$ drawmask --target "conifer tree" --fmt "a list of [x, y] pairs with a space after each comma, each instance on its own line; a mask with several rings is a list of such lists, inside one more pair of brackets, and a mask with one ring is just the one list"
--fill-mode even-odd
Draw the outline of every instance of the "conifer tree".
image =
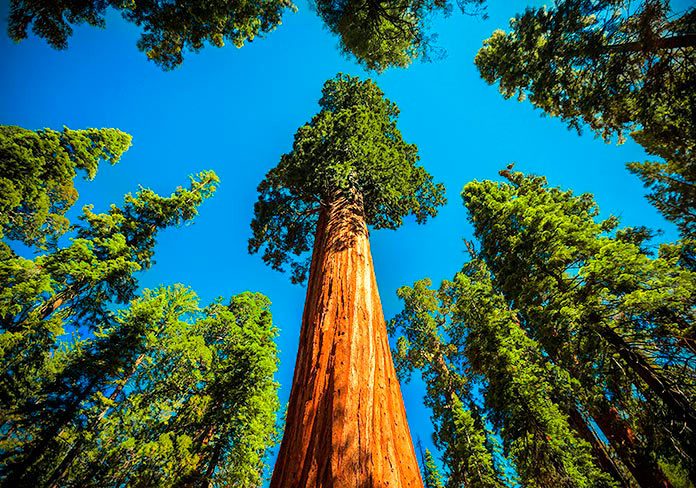
[[[95, 178], [100, 160], [115, 164], [130, 145], [131, 136], [115, 129], [100, 129], [72, 130], [65, 128], [60, 132], [49, 129], [34, 131], [15, 126], [0, 126], [0, 239], [14, 240], [41, 249], [68, 231], [69, 223], [65, 215], [77, 199], [78, 195], [73, 182], [79, 170], [89, 180]], [[0, 257], [4, 258], [9, 251], [5, 246]]]
[[[266, 451], [276, 443], [275, 425], [278, 406], [277, 383], [272, 379], [277, 367], [277, 349], [273, 340], [276, 334], [268, 308], [270, 302], [260, 294], [246, 292], [236, 296], [226, 305], [219, 301], [201, 311], [192, 292], [181, 286], [145, 294], [140, 306], [170, 310], [160, 328], [144, 340], [142, 352], [133, 363], [136, 367], [118, 384], [124, 384], [123, 397], [105, 403], [100, 427], [66, 474], [66, 479], [80, 486], [120, 486], [124, 484], [136, 486], [260, 486]], [[178, 296], [191, 297], [186, 308], [174, 308]]]
[[423, 455], [422, 464], [423, 462], [423, 474], [424, 488], [445, 488], [445, 484], [433, 457], [430, 451], [426, 449]]
[[548, 114], [559, 117], [570, 126], [579, 130], [585, 125], [608, 141], [618, 135], [620, 142], [628, 132], [652, 155], [664, 160], [631, 163], [628, 168], [640, 177], [651, 192], [649, 197], [665, 217], [678, 225], [684, 238], [694, 240], [696, 189], [696, 95], [692, 87], [696, 81], [696, 9], [689, 7], [680, 12], [672, 11], [669, 0], [642, 0], [638, 2], [602, 0], [561, 0], [552, 7], [531, 8], [511, 20], [511, 32], [495, 31], [476, 56], [476, 63], [484, 80], [491, 84], [497, 82], [503, 96], [525, 98]]
[[[331, 32], [339, 36], [341, 48], [366, 67], [380, 72], [390, 67], [407, 67], [415, 60], [421, 58], [429, 59], [437, 49], [434, 45], [433, 36], [428, 33], [428, 20], [436, 13], [450, 14], [453, 9], [452, 1], [444, 0], [407, 0], [399, 2], [346, 0], [347, 1], [325, 0], [317, 0], [316, 10]], [[461, 0], [456, 3], [467, 13], [476, 15], [485, 12], [485, 0]]]
[[137, 44], [139, 49], [166, 71], [181, 65], [187, 51], [198, 52], [207, 44], [221, 47], [230, 42], [239, 47], [273, 30], [280, 22], [284, 12], [295, 8], [290, 0], [252, 1], [217, 0], [202, 2], [195, 0], [181, 0], [161, 2], [150, 0], [134, 2], [125, 2], [118, 0], [89, 0], [77, 2], [73, 0], [58, 0], [47, 3], [40, 0], [11, 0], [8, 33], [14, 41], [26, 39], [30, 27], [34, 34], [45, 39], [53, 48], [66, 49], [74, 25], [85, 24], [102, 28], [107, 24], [105, 19], [108, 8], [117, 10], [124, 19], [142, 28], [143, 32]]
[[598, 210], [591, 195], [576, 195], [547, 186], [544, 178], [527, 176], [507, 170], [501, 173], [510, 183], [474, 182], [466, 185], [463, 196], [481, 246], [481, 256], [493, 273], [495, 286], [519, 312], [522, 325], [553, 362], [569, 372], [581, 388], [577, 393], [624, 463], [642, 486], [664, 485], [666, 479], [657, 464], [664, 458], [680, 457], [683, 465], [693, 470], [692, 450], [694, 426], [693, 351], [694, 277], [692, 272], [681, 266], [673, 246], [663, 246], [658, 257], [650, 257], [640, 245], [646, 233], [627, 230], [610, 234], [617, 224], [614, 218], [596, 223]]
[[471, 392], [470, 378], [464, 371], [467, 367], [456, 345], [447, 340], [449, 329], [447, 304], [439, 301], [443, 296], [430, 289], [431, 281], [426, 279], [416, 282], [413, 287], [401, 287], [396, 294], [404, 301], [404, 310], [390, 321], [389, 326], [391, 334], [400, 333], [394, 357], [399, 375], [402, 379], [408, 380], [413, 370], [420, 370], [427, 389], [425, 404], [432, 409], [435, 432], [434, 441], [443, 453], [443, 462], [448, 471], [447, 487], [468, 486], [475, 488], [497, 488], [505, 486], [501, 475], [496, 470], [492, 454], [488, 449], [486, 431]]
[[[149, 291], [136, 298], [137, 272], [150, 268], [158, 230], [192, 221], [200, 204], [214, 192], [218, 178], [211, 170], [192, 177], [189, 189], [180, 187], [168, 198], [143, 188], [102, 214], [85, 205], [80, 222], [72, 227], [63, 214], [78, 198], [72, 183], [78, 168], [93, 178], [100, 158], [115, 162], [130, 143], [130, 136], [111, 129], [56, 132], [1, 128], [3, 165], [8, 170], [4, 185], [17, 191], [3, 202], [2, 223], [8, 223], [0, 269], [0, 382], [0, 485], [9, 487], [110, 486], [260, 486], [266, 452], [276, 441], [277, 384], [272, 377], [277, 368], [276, 332], [265, 296], [247, 292], [234, 297], [226, 305], [220, 300], [200, 311], [196, 294], [181, 285]], [[13, 253], [9, 238], [33, 245], [42, 253], [32, 260]], [[70, 228], [69, 243], [64, 247], [35, 238], [43, 233], [55, 240]], [[23, 207], [12, 206], [17, 197], [27, 199]]]
[[[211, 171], [193, 179], [190, 189], [179, 188], [171, 197], [162, 197], [144, 188], [135, 195], [126, 195], [123, 207], [112, 206], [108, 213], [96, 214], [87, 206], [70, 245], [30, 260], [18, 257], [5, 260], [2, 265], [2, 290], [0, 294], [3, 320], [0, 342], [2, 346], [2, 375], [3, 393], [0, 397], [3, 411], [3, 423], [16, 416], [30, 427], [40, 422], [30, 420], [34, 411], [45, 428], [41, 434], [32, 434], [31, 448], [26, 448], [24, 458], [8, 464], [8, 481], [24, 473], [41, 456], [49, 450], [53, 438], [65, 426], [81, 402], [94, 393], [109, 374], [109, 367], [119, 368], [119, 361], [101, 358], [99, 343], [88, 346], [78, 343], [73, 349], [56, 357], [54, 353], [60, 336], [66, 333], [76, 333], [82, 328], [95, 331], [109, 326], [112, 316], [109, 306], [132, 299], [138, 284], [134, 272], [149, 268], [157, 230], [191, 220], [197, 212], [196, 207], [213, 192], [217, 178]], [[59, 397], [54, 421], [46, 417], [46, 403], [54, 397]], [[40, 385], [56, 375], [56, 368], [62, 368], [56, 378], [57, 384], [40, 389]]]
[[341, 75], [325, 83], [320, 103], [321, 111], [296, 132], [292, 152], [282, 156], [279, 164], [268, 173], [260, 185], [249, 249], [252, 253], [263, 249], [263, 260], [278, 270], [290, 264], [295, 282], [304, 279], [309, 267], [304, 257], [311, 248], [313, 253], [296, 365], [285, 430], [271, 486], [305, 486], [321, 484], [336, 486], [386, 485], [395, 486], [418, 486], [422, 484], [391, 356], [370, 253], [367, 227], [396, 229], [408, 214], [423, 222], [444, 202], [444, 191], [418, 163], [417, 147], [404, 142], [396, 126], [398, 111], [373, 82]]
[[[485, 409], [503, 438], [505, 452], [514, 464], [521, 483], [525, 486], [614, 486], [611, 478], [594, 464], [590, 445], [573, 432], [568, 417], [554, 400], [557, 385], [563, 374], [546, 363], [534, 342], [529, 339], [515, 321], [515, 316], [501, 296], [495, 292], [485, 271], [474, 260], [451, 282], [444, 282], [439, 290], [430, 290], [430, 280], [417, 281], [412, 288], [404, 287], [398, 291], [405, 303], [404, 310], [393, 320], [405, 334], [398, 340], [402, 346], [408, 343], [408, 356], [423, 359], [413, 365], [427, 371], [438, 361], [430, 356], [438, 347], [437, 335], [449, 337], [449, 362], [465, 368], [472, 380], [478, 379], [479, 389], [484, 391]], [[461, 478], [451, 486], [504, 486], [502, 477], [493, 483], [483, 483], [476, 477]], [[472, 463], [469, 455], [470, 473], [481, 475], [482, 467]], [[429, 390], [428, 404], [437, 392]], [[438, 335], [436, 324], [442, 327]], [[445, 455], [445, 464], [451, 468]]]
[[122, 207], [112, 206], [107, 213], [96, 214], [87, 205], [76, 229], [76, 236], [69, 245], [30, 260], [17, 256], [3, 261], [0, 267], [0, 315], [2, 322], [0, 345], [3, 366], [1, 380], [4, 387], [0, 399], [3, 411], [9, 415], [28, 398], [39, 377], [45, 375], [49, 363], [54, 359], [51, 354], [57, 337], [78, 330], [81, 326], [98, 327], [110, 320], [110, 304], [123, 303], [133, 298], [138, 285], [134, 272], [150, 268], [157, 231], [189, 221], [196, 215], [198, 205], [214, 192], [217, 176], [212, 172], [203, 172], [191, 180], [190, 188], [179, 188], [169, 197], [162, 197], [147, 189], [142, 189], [135, 195], [128, 194]]

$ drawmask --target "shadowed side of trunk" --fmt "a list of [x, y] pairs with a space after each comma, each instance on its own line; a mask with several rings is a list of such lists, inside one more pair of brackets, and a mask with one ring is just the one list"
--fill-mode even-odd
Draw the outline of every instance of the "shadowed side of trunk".
[[317, 227], [299, 345], [285, 431], [271, 483], [271, 488], [306, 487], [423, 487], [388, 343], [388, 338], [375, 278], [367, 231], [360, 202], [349, 202], [343, 198], [336, 198], [322, 208]]

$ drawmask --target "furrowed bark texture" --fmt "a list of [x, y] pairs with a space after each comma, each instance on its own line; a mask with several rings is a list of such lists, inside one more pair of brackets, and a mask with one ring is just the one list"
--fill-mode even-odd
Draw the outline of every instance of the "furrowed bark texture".
[[350, 203], [342, 197], [322, 207], [318, 222], [294, 376], [284, 435], [271, 483], [271, 488], [308, 487], [362, 488], [367, 487], [423, 487], [406, 417], [405, 410], [389, 347], [387, 332], [375, 277], [366, 226], [359, 201]]

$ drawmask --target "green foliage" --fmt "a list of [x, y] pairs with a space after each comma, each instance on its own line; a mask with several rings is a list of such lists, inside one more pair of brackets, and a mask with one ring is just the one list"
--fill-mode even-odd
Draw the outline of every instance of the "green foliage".
[[618, 223], [613, 217], [597, 223], [598, 209], [591, 195], [574, 195], [570, 192], [548, 187], [544, 178], [505, 171], [501, 172], [509, 183], [471, 182], [464, 188], [463, 197], [481, 245], [480, 255], [493, 274], [495, 288], [518, 310], [522, 325], [554, 363], [568, 372], [577, 384], [572, 391], [594, 417], [605, 417], [608, 404], [617, 410], [637, 437], [632, 455], [640, 455], [641, 462], [655, 462], [655, 453], [678, 457], [687, 469], [693, 470], [692, 449], [695, 399], [693, 359], [694, 355], [693, 329], [696, 299], [693, 272], [682, 265], [681, 245], [661, 245], [657, 258], [646, 254], [643, 245], [645, 230], [611, 233]]
[[688, 153], [675, 154], [671, 151], [670, 144], [652, 137], [648, 132], [637, 132], [632, 135], [651, 155], [661, 157], [661, 161], [632, 162], [627, 165], [629, 170], [640, 178], [646, 187], [651, 191], [647, 198], [665, 218], [676, 225], [685, 240], [696, 240], [696, 160], [693, 145], [688, 149]]
[[[565, 376], [545, 360], [538, 346], [519, 325], [515, 312], [509, 309], [504, 297], [495, 291], [486, 268], [474, 260], [467, 264], [464, 271], [457, 274], [452, 285], [456, 302], [453, 307], [453, 336], [460, 337], [467, 331], [464, 350], [474, 371], [486, 378], [485, 399], [493, 424], [500, 428], [506, 451], [513, 460], [522, 484], [529, 487], [562, 486], [595, 487], [614, 486], [611, 477], [596, 466], [588, 443], [580, 438], [570, 427], [567, 414], [554, 400], [557, 396], [557, 384]], [[564, 386], [569, 388], [573, 385], [566, 379]]]
[[159, 486], [193, 485], [260, 486], [266, 452], [276, 441], [277, 383], [272, 379], [277, 367], [276, 331], [269, 310], [270, 303], [263, 295], [247, 292], [234, 297], [227, 305], [219, 301], [201, 310], [194, 292], [180, 285], [153, 291], [146, 290], [129, 304], [107, 328], [100, 329], [94, 336], [71, 344], [72, 353], [63, 368], [52, 381], [43, 380], [37, 393], [10, 425], [13, 432], [4, 439], [5, 446], [12, 446], [11, 456], [2, 463], [6, 480], [43, 486], [59, 482], [63, 486]]
[[84, 23], [98, 27], [104, 27], [107, 8], [112, 8], [120, 12], [124, 19], [142, 28], [143, 32], [138, 42], [138, 48], [165, 70], [173, 69], [182, 63], [185, 51], [197, 52], [207, 44], [222, 47], [228, 41], [239, 47], [271, 31], [278, 25], [285, 10], [295, 10], [294, 6], [290, 0], [251, 0], [243, 2], [231, 0], [211, 0], [204, 2], [193, 0], [181, 0], [161, 2], [150, 0], [88, 0], [77, 2], [69, 0], [52, 1], [49, 5], [41, 0], [12, 0], [8, 31], [11, 38], [16, 41], [26, 39], [30, 25], [36, 35], [45, 39], [53, 48], [62, 49], [67, 47], [68, 39], [72, 34], [72, 26]]
[[[180, 187], [166, 198], [144, 188], [125, 196], [124, 203], [97, 214], [87, 205], [78, 223], [72, 227], [66, 219], [64, 228], [73, 230], [65, 247], [56, 244], [32, 259], [21, 258], [6, 245], [0, 264], [0, 471], [3, 486], [164, 486], [217, 483], [238, 486], [260, 486], [266, 450], [276, 442], [277, 385], [272, 378], [277, 367], [276, 332], [271, 319], [268, 300], [259, 294], [243, 293], [225, 304], [219, 301], [200, 311], [196, 295], [181, 285], [136, 295], [138, 283], [135, 273], [150, 268], [158, 231], [192, 221], [200, 204], [214, 193], [219, 178], [210, 170], [192, 177], [188, 188]], [[38, 188], [15, 186], [38, 201], [41, 193], [56, 199], [51, 211], [61, 217], [77, 196], [69, 191], [77, 168], [94, 177], [99, 159], [116, 160], [131, 138], [116, 131], [34, 132], [5, 128], [5, 162], [13, 179], [23, 171]], [[14, 234], [41, 227], [40, 213], [27, 206], [22, 220], [14, 219]], [[118, 304], [129, 302], [128, 307], [118, 310]]]
[[512, 32], [495, 31], [476, 56], [476, 63], [483, 78], [490, 83], [498, 82], [501, 93], [506, 97], [528, 98], [532, 104], [552, 116], [557, 116], [579, 131], [584, 123], [607, 141], [617, 134], [620, 142], [628, 131], [651, 154], [665, 159], [659, 163], [632, 163], [628, 166], [652, 191], [649, 198], [666, 217], [677, 224], [685, 238], [693, 238], [696, 131], [696, 93], [693, 89], [696, 78], [696, 38], [694, 34], [696, 23], [696, 9], [690, 8], [678, 14], [671, 11], [669, 0], [643, 0], [637, 3], [621, 0], [561, 0], [551, 8], [531, 8], [511, 21]]
[[[432, 14], [439, 12], [448, 15], [452, 10], [452, 3], [446, 0], [412, 0], [398, 2], [343, 0], [319, 0], [315, 2], [317, 12], [331, 32], [339, 36], [342, 50], [351, 55], [367, 68], [380, 72], [390, 67], [406, 67], [419, 58], [428, 58], [434, 50], [433, 37], [428, 35], [428, 21]], [[478, 13], [484, 9], [485, 0], [462, 0], [457, 3], [463, 9], [471, 9], [470, 13]]]
[[[392, 335], [401, 332], [394, 355], [394, 360], [400, 377], [407, 378], [414, 369], [419, 369], [426, 384], [427, 395], [424, 402], [432, 409], [435, 429], [435, 443], [443, 452], [443, 462], [448, 471], [447, 486], [452, 488], [464, 485], [479, 488], [498, 488], [504, 486], [503, 477], [497, 472], [492, 453], [488, 448], [487, 434], [477, 408], [472, 399], [471, 388], [466, 367], [455, 343], [446, 340], [450, 335], [451, 324], [448, 320], [448, 305], [450, 301], [448, 293], [429, 290], [430, 280], [426, 279], [415, 283], [413, 287], [401, 287], [396, 294], [404, 301], [404, 310], [390, 321], [389, 326]], [[462, 398], [466, 400], [470, 408], [465, 408]]]
[[[191, 177], [189, 188], [179, 187], [168, 198], [144, 188], [100, 214], [87, 204], [78, 223], [72, 226], [63, 215], [78, 198], [72, 182], [78, 169], [93, 179], [100, 159], [115, 163], [130, 144], [130, 136], [112, 129], [56, 132], [48, 130], [34, 132], [15, 127], [0, 127], [2, 184], [8, 191], [0, 200], [3, 237], [34, 245], [41, 254], [30, 260], [16, 255], [8, 242], [2, 241], [0, 270], [0, 485], [9, 486], [226, 486], [261, 487], [266, 453], [276, 442], [277, 383], [272, 379], [278, 364], [274, 327], [267, 297], [246, 291], [224, 304], [220, 299], [201, 311], [196, 294], [181, 285], [135, 294], [138, 287], [136, 272], [150, 269], [158, 231], [192, 221], [201, 203], [215, 192], [218, 177], [210, 170]], [[57, 239], [71, 229], [67, 245], [60, 247]]]
[[[428, 388], [427, 402], [435, 412], [452, 412], [450, 429], [435, 415], [436, 438], [444, 452], [443, 460], [451, 473], [449, 486], [460, 486], [463, 482], [470, 486], [504, 486], [504, 477], [494, 472], [491, 453], [486, 451], [486, 433], [476, 421], [476, 407], [468, 413], [455, 393], [442, 409], [439, 397], [446, 396], [454, 381], [445, 381], [454, 376], [461, 388], [472, 381], [485, 392], [485, 411], [503, 437], [505, 453], [510, 457], [524, 486], [613, 486], [611, 478], [595, 466], [589, 445], [570, 429], [567, 416], [554, 401], [559, 374], [545, 360], [536, 343], [527, 337], [502, 296], [495, 292], [486, 271], [474, 260], [451, 282], [444, 282], [438, 291], [429, 289], [430, 280], [420, 280], [412, 288], [402, 287], [398, 293], [405, 303], [404, 310], [390, 323], [393, 330], [402, 332], [396, 359], [400, 369], [415, 368], [421, 369]], [[487, 470], [493, 473], [485, 482], [475, 476]], [[471, 451], [470, 439], [478, 439], [479, 448]], [[450, 432], [468, 433], [453, 437]], [[453, 374], [459, 368], [463, 374]]]
[[[190, 189], [179, 188], [169, 197], [162, 197], [147, 189], [142, 189], [135, 195], [128, 194], [122, 207], [112, 206], [107, 213], [95, 214], [88, 205], [69, 245], [38, 256], [32, 260], [10, 255], [0, 263], [0, 353], [2, 392], [0, 396], [3, 423], [16, 431], [13, 437], [1, 441], [15, 447], [20, 438], [29, 439], [23, 447], [23, 455], [16, 455], [8, 447], [6, 468], [10, 481], [24, 472], [31, 477], [30, 467], [48, 453], [84, 400], [88, 400], [126, 359], [118, 359], [114, 354], [133, 352], [139, 332], [121, 332], [104, 339], [105, 331], [114, 328], [113, 304], [132, 300], [138, 285], [134, 273], [150, 267], [156, 234], [161, 229], [190, 221], [197, 212], [196, 207], [214, 191], [217, 178], [213, 172], [205, 172], [192, 179]], [[95, 336], [95, 340], [82, 339], [84, 333]]]
[[130, 145], [132, 136], [115, 129], [91, 129], [74, 131], [66, 128], [59, 132], [48, 129], [33, 131], [14, 126], [0, 126], [0, 238], [14, 240], [42, 249], [69, 230], [69, 223], [65, 215], [79, 197], [73, 182], [79, 169], [90, 180], [95, 177], [100, 159], [115, 164]]
[[375, 83], [344, 75], [339, 75], [325, 83], [320, 102], [321, 111], [296, 132], [292, 152], [283, 155], [278, 165], [269, 171], [258, 188], [259, 198], [254, 208], [255, 215], [251, 225], [253, 234], [249, 242], [249, 251], [255, 253], [262, 249], [264, 262], [281, 271], [290, 262], [293, 273], [293, 283], [305, 280], [308, 266], [305, 259], [293, 259], [291, 255], [303, 256], [311, 249], [318, 211], [341, 197], [359, 202], [363, 209], [365, 221], [376, 229], [397, 229], [405, 217], [412, 214], [420, 224], [435, 215], [438, 207], [445, 202], [443, 185], [433, 183], [432, 178], [418, 162], [417, 146], [404, 142], [395, 124], [399, 111], [395, 104], [386, 99]]
[[426, 448], [423, 458], [423, 479], [425, 488], [444, 488], [445, 484], [442, 476], [430, 451]]
[[661, 141], [670, 144], [672, 152], [694, 146], [692, 72], [687, 58], [693, 55], [694, 40], [688, 35], [693, 31], [694, 11], [690, 10], [675, 19], [669, 8], [669, 2], [661, 0], [643, 0], [637, 7], [622, 0], [561, 0], [551, 8], [531, 8], [511, 21], [512, 32], [497, 31], [484, 43], [475, 60], [484, 79], [490, 83], [498, 82], [501, 93], [506, 97], [528, 98], [535, 105], [551, 115], [560, 117], [572, 127], [579, 129], [583, 122], [605, 138], [639, 127], [656, 137], [662, 133]]

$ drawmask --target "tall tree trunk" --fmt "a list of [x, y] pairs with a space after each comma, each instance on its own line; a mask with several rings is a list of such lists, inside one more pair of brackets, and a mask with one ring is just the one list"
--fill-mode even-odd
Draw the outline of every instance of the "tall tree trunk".
[[626, 53], [646, 51], [654, 51], [694, 47], [696, 44], [696, 34], [689, 33], [660, 38], [652, 38], [649, 43], [643, 40], [612, 45], [606, 47], [604, 52], [617, 52]]
[[611, 456], [607, 447], [591, 428], [588, 424], [585, 418], [577, 408], [570, 406], [568, 409], [569, 419], [569, 423], [579, 436], [590, 444], [592, 452], [600, 468], [611, 475], [623, 487], [631, 487], [633, 485]]
[[284, 435], [271, 483], [271, 488], [314, 487], [423, 487], [406, 417], [405, 410], [390, 351], [387, 333], [376, 282], [361, 202], [338, 197], [322, 207], [317, 227], [297, 358]]
[[35, 486], [38, 473], [32, 472], [35, 463], [41, 459], [46, 453], [56, 448], [57, 437], [70, 422], [78, 411], [81, 404], [92, 392], [94, 385], [94, 381], [90, 381], [81, 391], [71, 405], [57, 416], [52, 424], [39, 432], [29, 445], [25, 455], [18, 460], [6, 467], [5, 476], [0, 483], [1, 487], [13, 488], [24, 486]]
[[694, 445], [693, 439], [696, 432], [696, 411], [685, 394], [656, 368], [638, 351], [630, 345], [610, 326], [603, 325], [599, 327], [598, 332], [614, 349], [626, 363], [646, 384], [652, 393], [664, 403], [673, 415], [673, 421], [681, 424], [686, 431], [683, 438], [685, 447]]
[[642, 488], [673, 488], [671, 484], [656, 461], [648, 454], [638, 440], [625, 420], [620, 417], [618, 412], [613, 406], [603, 404], [592, 411], [593, 418], [625, 465]]

